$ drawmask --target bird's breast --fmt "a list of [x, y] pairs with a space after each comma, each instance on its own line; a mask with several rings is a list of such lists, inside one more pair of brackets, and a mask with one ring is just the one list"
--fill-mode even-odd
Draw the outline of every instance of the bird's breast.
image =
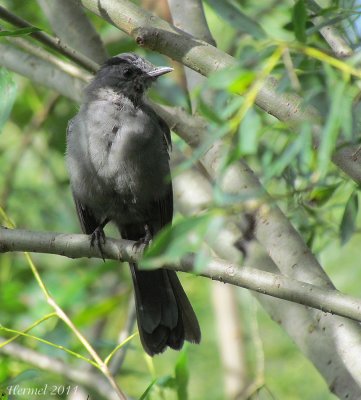
[[127, 199], [131, 197], [134, 202], [152, 199], [165, 191], [169, 177], [168, 155], [164, 148], [163, 142], [163, 133], [155, 120], [141, 110], [125, 106], [119, 110], [119, 107], [106, 103], [102, 108], [95, 111], [89, 110], [88, 127], [87, 126], [88, 135], [90, 159], [95, 171], [103, 186], [111, 186], [118, 195]]

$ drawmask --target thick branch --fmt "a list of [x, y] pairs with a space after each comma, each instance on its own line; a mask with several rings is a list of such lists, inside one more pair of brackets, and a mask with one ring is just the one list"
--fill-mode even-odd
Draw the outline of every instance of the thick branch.
[[[343, 349], [354, 349], [355, 337], [349, 328], [344, 325], [345, 320], [334, 315], [322, 313], [314, 309], [307, 309], [295, 303], [291, 304], [269, 296], [254, 292], [253, 294], [274, 321], [284, 329], [305, 355], [314, 365], [322, 375], [330, 390], [340, 399], [350, 399], [357, 400], [361, 398], [361, 389], [358, 368], [354, 366]], [[252, 242], [248, 252], [251, 256], [246, 259], [247, 265], [260, 267], [266, 272], [279, 273], [277, 267], [261, 247], [256, 242]]]
[[[224, 68], [237, 66], [237, 61], [231, 56], [204, 41], [184, 32], [165, 21], [140, 8], [132, 2], [125, 0], [80, 0], [85, 7], [108, 21], [134, 38], [139, 45], [150, 48], [166, 55], [180, 62], [205, 76]], [[278, 82], [273, 78], [269, 78], [258, 94], [256, 104], [279, 119], [291, 123], [297, 123], [307, 120], [311, 121], [317, 119], [317, 113], [312, 107], [301, 107], [302, 99], [296, 95], [292, 95], [276, 92]]]
[[[335, 290], [321, 288], [283, 276], [247, 267], [239, 267], [235, 264], [226, 262], [220, 259], [212, 258], [199, 275], [237, 286], [243, 287], [257, 292], [308, 306], [350, 318], [361, 322], [361, 300], [341, 293]], [[17, 251], [24, 251], [40, 253], [56, 254], [73, 258], [89, 257], [102, 258], [98, 248], [90, 246], [89, 235], [36, 232], [0, 228], [0, 252]], [[140, 250], [134, 249], [134, 242], [126, 240], [118, 240], [107, 238], [103, 251], [104, 256], [109, 259], [136, 262], [140, 260], [141, 256]], [[194, 258], [191, 254], [182, 258], [179, 264], [169, 265], [166, 268], [180, 271], [194, 273]]]
[[[296, 246], [297, 249], [296, 254], [289, 254], [288, 249], [293, 247], [295, 238], [292, 234], [289, 238], [288, 223], [283, 227], [283, 220], [271, 218], [270, 220], [266, 213], [265, 218], [259, 218], [258, 229], [265, 229], [260, 239], [274, 259], [285, 268], [293, 266], [293, 272], [297, 273], [315, 262], [310, 252], [306, 252], [307, 257], [302, 258], [302, 247]], [[355, 376], [355, 380], [359, 380], [359, 359], [358, 355], [359, 337], [359, 333], [358, 325], [349, 323], [345, 320], [341, 320], [343, 329], [339, 329], [341, 323], [339, 319], [329, 318], [327, 324], [322, 317], [315, 326], [321, 328], [321, 322], [323, 327], [322, 329], [331, 330], [335, 345], [335, 351], [339, 352], [342, 356], [349, 372]], [[300, 113], [301, 108], [299, 98], [276, 93], [277, 82], [271, 79], [267, 81], [268, 89], [265, 87], [261, 90], [269, 90], [264, 97], [260, 96], [261, 91], [257, 99], [259, 106], [263, 98], [264, 109], [273, 111], [278, 108], [279, 115], [289, 122], [301, 122], [303, 117], [307, 118], [309, 114]], [[179, 124], [178, 116], [166, 110], [163, 112], [168, 113], [170, 125], [174, 125], [179, 130], [178, 132], [191, 139], [188, 135], [193, 131], [183, 132], [180, 131], [188, 124], [183, 122]], [[360, 161], [346, 158], [346, 164], [343, 168], [353, 177], [353, 172], [361, 169], [355, 167]], [[233, 187], [247, 189], [247, 184], [253, 181], [243, 180], [237, 180]], [[284, 110], [282, 103], [288, 99], [290, 103], [289, 107]], [[205, 131], [200, 127], [197, 136], [197, 140]], [[251, 172], [245, 167], [240, 169], [247, 173], [249, 177]], [[355, 166], [354, 171], [349, 170], [347, 169], [351, 163]], [[132, 23], [132, 15], [128, 16], [125, 10], [125, 16]], [[221, 52], [219, 52], [221, 59], [228, 58]], [[205, 56], [198, 58], [201, 66]], [[148, 21], [150, 23], [157, 18], [153, 17]], [[263, 210], [272, 213], [272, 209], [267, 210]], [[276, 231], [271, 228], [276, 226]], [[274, 82], [274, 86], [268, 84]], [[273, 217], [278, 215], [273, 213]], [[296, 260], [295, 264], [292, 260]]]
[[[334, 315], [324, 313], [318, 310], [304, 307], [296, 303], [285, 302], [279, 299], [256, 292], [252, 292], [276, 323], [280, 324], [300, 349], [313, 363], [323, 376], [331, 391], [341, 398], [357, 399], [361, 398], [361, 388], [352, 375], [359, 370], [350, 361], [351, 369], [345, 363], [345, 351], [341, 350], [340, 343], [343, 343], [343, 349], [353, 348], [355, 342], [353, 334], [345, 333], [345, 329], [352, 331], [349, 326], [345, 327], [345, 320]], [[203, 211], [211, 206], [213, 197], [212, 186], [202, 175], [193, 168], [175, 176], [173, 180], [173, 185], [177, 209], [189, 216]], [[238, 227], [232, 224], [227, 224], [217, 234], [217, 239], [209, 244], [219, 257], [239, 263], [240, 253], [234, 246], [241, 236]], [[246, 265], [279, 275], [280, 271], [267, 254], [255, 240], [248, 241], [243, 237], [242, 244], [245, 251], [245, 261]], [[247, 390], [252, 390], [252, 384]], [[248, 398], [244, 393], [243, 398]]]

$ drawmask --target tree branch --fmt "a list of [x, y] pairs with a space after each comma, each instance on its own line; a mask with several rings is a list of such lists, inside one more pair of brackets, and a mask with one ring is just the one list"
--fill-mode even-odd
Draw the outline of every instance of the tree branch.
[[[354, 53], [351, 48], [342, 37], [340, 33], [333, 25], [327, 23], [327, 20], [322, 16], [315, 16], [311, 18], [316, 28], [320, 25], [319, 31], [329, 45], [336, 57], [341, 58], [345, 58], [350, 56]], [[322, 12], [322, 8], [318, 5], [316, 1], [312, 0], [307, 0], [307, 6], [313, 13], [319, 14]]]
[[50, 64], [52, 64], [58, 69], [73, 77], [77, 78], [87, 83], [91, 79], [91, 75], [83, 69], [72, 63], [66, 62], [41, 47], [38, 47], [28, 40], [18, 37], [8, 37], [7, 41], [26, 51], [28, 53], [35, 56], [44, 61]]
[[[60, 40], [52, 37], [44, 32], [34, 32], [29, 35], [31, 36], [40, 42], [57, 51], [64, 55], [71, 60], [77, 63], [86, 69], [92, 72], [96, 72], [98, 68], [98, 65], [87, 57], [73, 49], [67, 45], [63, 44]], [[27, 27], [33, 27], [31, 24], [7, 10], [4, 7], [0, 6], [0, 18], [7, 21], [15, 26], [22, 28]]]
[[[199, 38], [216, 47], [216, 43], [210, 32], [205, 16], [202, 1], [200, 0], [168, 0], [169, 7], [171, 12], [173, 22], [176, 27], [190, 34], [194, 37]], [[197, 105], [196, 100], [193, 94], [195, 88], [204, 82], [205, 78], [197, 72], [187, 67], [183, 67], [185, 73], [187, 84], [188, 93], [191, 100], [192, 108], [193, 112], [195, 112]], [[208, 91], [204, 97], [209, 98], [210, 96], [210, 91]]]
[[[328, 384], [331, 391], [341, 398], [357, 399], [361, 397], [360, 383], [355, 382], [353, 375], [358, 372], [351, 359], [347, 365], [344, 358], [348, 353], [347, 349], [355, 347], [357, 330], [350, 326], [346, 327], [342, 318], [313, 309], [305, 307], [256, 292], [252, 292], [262, 306], [276, 323], [280, 324], [300, 349], [313, 363]], [[173, 180], [173, 187], [177, 209], [182, 213], [188, 216], [200, 213], [212, 205], [213, 194], [211, 184], [197, 171], [193, 168], [186, 171], [181, 174], [176, 174]], [[217, 234], [217, 240], [209, 244], [219, 257], [236, 262], [240, 259], [240, 253], [233, 244], [240, 241], [241, 234], [238, 224], [228, 223]], [[246, 265], [279, 275], [280, 271], [263, 248], [255, 240], [247, 241], [245, 237], [241, 241], [244, 248], [245, 261]], [[241, 395], [247, 399], [247, 394], [255, 389], [253, 384]], [[260, 384], [257, 380], [256, 386]]]
[[[166, 55], [205, 76], [224, 68], [237, 66], [237, 62], [233, 57], [209, 44], [184, 32], [165, 21], [142, 9], [135, 4], [127, 0], [80, 0], [82, 5], [134, 38], [138, 44]], [[267, 77], [257, 94], [255, 104], [268, 113], [285, 122], [292, 127], [296, 127], [303, 122], [307, 121], [313, 124], [313, 131], [316, 138], [321, 130], [320, 122], [322, 119], [317, 110], [310, 106], [305, 106], [302, 98], [295, 94], [278, 92], [278, 81], [272, 77]], [[339, 155], [337, 151], [333, 160], [342, 170], [358, 183], [361, 183], [361, 166], [361, 157], [350, 158], [343, 152]], [[350, 146], [350, 152], [357, 150], [357, 146]]]
[[[361, 300], [341, 293], [332, 289], [325, 289], [281, 275], [277, 275], [248, 267], [239, 267], [233, 263], [229, 263], [213, 257], [199, 275], [223, 282], [242, 287], [264, 294], [305, 305], [324, 311], [347, 317], [357, 321], [361, 321]], [[17, 251], [22, 251], [39, 253], [56, 254], [72, 258], [91, 257], [102, 259], [102, 255], [98, 248], [90, 246], [89, 236], [80, 234], [65, 234], [45, 232], [36, 232], [17, 229], [0, 228], [0, 252]], [[126, 240], [108, 238], [103, 247], [104, 258], [132, 262], [139, 262], [141, 258], [141, 252], [134, 248], [134, 242]], [[182, 258], [179, 264], [167, 265], [168, 269], [179, 271], [194, 273], [194, 258], [191, 254]]]
[[[296, 254], [286, 254], [289, 248], [294, 244], [293, 240], [300, 239], [298, 235], [294, 236], [293, 228], [291, 227], [291, 238], [288, 238], [289, 224], [283, 225], [283, 221], [278, 219], [273, 209], [264, 207], [265, 215], [259, 217], [257, 230], [264, 228], [263, 234], [259, 238], [265, 244], [268, 251], [278, 263], [287, 271], [287, 266], [294, 266], [289, 270], [298, 277], [302, 269], [315, 262], [312, 256], [307, 250], [305, 260], [302, 259], [302, 246], [296, 246]], [[349, 374], [355, 376], [355, 380], [360, 380], [358, 369], [360, 357], [358, 357], [360, 341], [358, 325], [351, 324], [343, 320], [329, 317], [328, 321], [319, 314], [314, 316], [314, 326], [320, 329], [330, 330], [334, 345], [333, 349], [340, 354], [345, 362], [342, 364]], [[307, 108], [303, 111], [301, 99], [296, 96], [277, 93], [277, 81], [269, 78], [257, 97], [257, 103], [267, 111], [292, 124], [302, 122], [303, 118], [311, 120], [318, 114]], [[200, 63], [200, 67], [194, 67], [197, 71], [208, 67], [208, 72], [228, 63], [219, 64], [220, 60], [230, 60], [231, 57], [217, 50], [217, 52], [211, 51], [212, 57], [208, 64], [205, 49], [201, 43], [197, 42], [202, 50], [199, 54], [197, 46], [188, 53], [184, 55], [185, 63]], [[360, 160], [347, 155], [341, 159], [345, 163], [342, 168], [355, 180], [360, 182]], [[171, 112], [164, 110], [172, 124], [181, 129], [186, 126], [188, 122], [179, 124], [179, 120], [175, 119]], [[234, 188], [247, 188], [247, 179], [234, 181]], [[156, 17], [150, 15], [149, 19], [143, 19], [146, 27], [157, 21]], [[133, 23], [133, 14], [128, 15], [126, 10], [122, 10], [124, 14], [124, 20], [127, 19], [129, 24]], [[102, 14], [109, 20], [108, 9], [101, 7]], [[240, 169], [245, 171], [252, 182], [249, 170], [242, 164]], [[163, 45], [161, 32], [159, 32], [159, 46]], [[190, 134], [192, 131], [182, 133], [191, 140]], [[172, 37], [178, 40], [179, 30]], [[187, 38], [194, 42], [190, 36], [182, 34]], [[201, 126], [197, 139], [203, 131]], [[105, 1], [97, 4], [105, 5]], [[119, 3], [113, 2], [119, 8]], [[129, 3], [123, 1], [121, 5]], [[272, 218], [268, 218], [271, 212]], [[133, 3], [132, 7], [136, 7]]]
[[10, 45], [4, 43], [0, 43], [0, 52], [1, 56], [0, 61], [1, 65], [19, 74], [27, 77], [37, 84], [46, 86], [69, 98], [78, 102], [80, 101], [82, 91], [85, 85], [83, 81], [70, 75], [70, 74], [57, 67], [51, 63], [40, 58], [38, 56], [32, 55]]

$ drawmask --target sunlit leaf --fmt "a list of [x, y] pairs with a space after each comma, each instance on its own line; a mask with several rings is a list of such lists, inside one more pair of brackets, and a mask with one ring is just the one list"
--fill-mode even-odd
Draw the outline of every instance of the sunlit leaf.
[[236, 81], [241, 78], [242, 74], [245, 72], [238, 66], [227, 68], [215, 72], [211, 74], [208, 78], [207, 83], [208, 87], [215, 89], [226, 89]]
[[313, 204], [317, 206], [321, 206], [323, 205], [331, 198], [335, 191], [339, 186], [338, 184], [333, 184], [335, 185], [325, 186], [319, 186], [313, 189], [309, 197], [309, 201]]

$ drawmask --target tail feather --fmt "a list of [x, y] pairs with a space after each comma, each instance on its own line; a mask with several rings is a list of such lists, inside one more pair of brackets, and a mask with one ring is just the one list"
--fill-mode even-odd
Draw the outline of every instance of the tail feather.
[[151, 355], [157, 354], [163, 352], [168, 346], [174, 349], [178, 350], [182, 347], [185, 340], [195, 343], [199, 343], [201, 335], [199, 325], [196, 316], [175, 272], [163, 269], [151, 271], [140, 271], [135, 264], [130, 264], [131, 268], [135, 292], [138, 327], [142, 344], [146, 352]]
[[172, 287], [178, 303], [178, 308], [180, 309], [182, 316], [181, 318], [183, 322], [184, 328], [184, 339], [192, 343], [200, 344], [201, 337], [201, 333], [199, 324], [197, 318], [184, 290], [175, 272], [173, 271], [167, 271]]

